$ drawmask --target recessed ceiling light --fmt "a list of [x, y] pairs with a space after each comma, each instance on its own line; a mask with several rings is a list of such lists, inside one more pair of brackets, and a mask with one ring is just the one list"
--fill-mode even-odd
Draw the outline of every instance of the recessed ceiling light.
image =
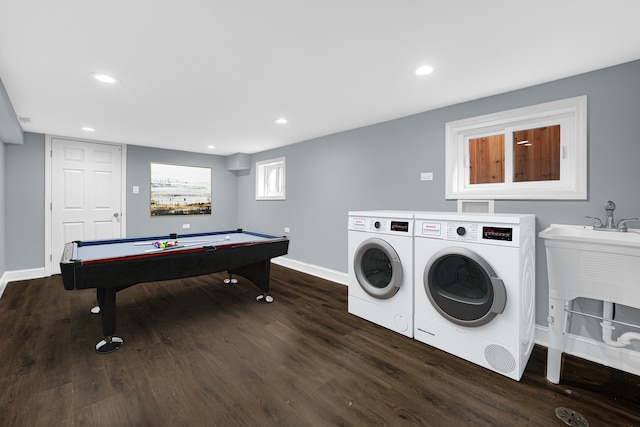
[[434, 71], [433, 67], [426, 65], [418, 67], [415, 71], [415, 74], [419, 76], [422, 76], [427, 75], [433, 72]]
[[101, 82], [111, 84], [119, 83], [121, 81], [117, 77], [110, 75], [102, 73], [91, 73], [94, 79], [95, 79]]
[[210, 149], [214, 149], [217, 148], [213, 145], [208, 145], [207, 148]]
[[90, 127], [82, 127], [82, 130], [89, 132], [94, 132], [95, 130], [94, 128]]
[[275, 123], [280, 124], [287, 124], [288, 122], [288, 120], [284, 118], [279, 118], [275, 120]]

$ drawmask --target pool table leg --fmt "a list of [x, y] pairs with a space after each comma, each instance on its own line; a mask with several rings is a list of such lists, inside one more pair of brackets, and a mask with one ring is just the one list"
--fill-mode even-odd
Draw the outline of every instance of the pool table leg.
[[269, 295], [266, 293], [259, 295], [256, 297], [256, 301], [262, 303], [269, 303], [273, 302], [273, 297]]
[[271, 259], [268, 259], [263, 261], [248, 265], [228, 270], [228, 275], [238, 274], [252, 281], [263, 293], [255, 298], [257, 302], [264, 303], [269, 303], [273, 302], [273, 297], [268, 294], [269, 288]]
[[97, 288], [97, 299], [100, 307], [100, 311], [103, 333], [106, 338], [102, 340], [95, 346], [97, 353], [109, 353], [118, 349], [123, 343], [123, 339], [114, 335], [116, 327], [116, 314], [115, 310], [116, 304], [116, 296], [117, 288], [113, 287], [109, 287], [107, 288]]
[[228, 284], [237, 284], [238, 282], [239, 281], [235, 278], [234, 278], [232, 274], [228, 274], [228, 277], [224, 279], [223, 283]]

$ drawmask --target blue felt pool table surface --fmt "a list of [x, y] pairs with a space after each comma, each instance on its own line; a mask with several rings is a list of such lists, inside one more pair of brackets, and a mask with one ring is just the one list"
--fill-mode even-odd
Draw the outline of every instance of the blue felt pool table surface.
[[[177, 235], [174, 239], [168, 235], [160, 236], [105, 240], [99, 240], [83, 242], [74, 242], [72, 254], [68, 254], [68, 259], [83, 262], [97, 262], [122, 258], [142, 256], [159, 256], [171, 254], [177, 254], [183, 251], [206, 248], [217, 248], [240, 245], [257, 244], [282, 237], [246, 231], [231, 230], [233, 231], [223, 231]], [[171, 242], [174, 246], [164, 248], [159, 248], [153, 245], [157, 242]]]

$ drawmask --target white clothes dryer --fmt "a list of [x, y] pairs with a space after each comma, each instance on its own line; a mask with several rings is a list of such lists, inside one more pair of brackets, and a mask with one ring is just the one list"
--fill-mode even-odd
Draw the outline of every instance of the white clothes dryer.
[[415, 238], [415, 304], [414, 337], [420, 341], [515, 380], [520, 381], [534, 345], [535, 307], [535, 215], [440, 213], [416, 213], [414, 230]]
[[409, 337], [413, 337], [413, 311], [414, 307], [413, 272], [413, 213], [398, 211], [362, 211], [349, 213], [348, 238], [348, 312], [369, 321]]

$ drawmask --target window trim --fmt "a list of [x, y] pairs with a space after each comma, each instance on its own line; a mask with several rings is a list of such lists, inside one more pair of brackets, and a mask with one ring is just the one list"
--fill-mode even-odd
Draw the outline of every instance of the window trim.
[[[284, 157], [277, 158], [256, 162], [256, 200], [286, 200], [286, 158]], [[280, 186], [282, 190], [268, 195], [269, 172], [275, 168], [279, 168], [280, 166], [282, 169], [282, 174]]]
[[[587, 96], [576, 97], [446, 123], [446, 199], [556, 199], [587, 200]], [[506, 155], [511, 152], [513, 130], [517, 130], [561, 123], [561, 179], [557, 181], [541, 181], [511, 182], [512, 176], [507, 179], [507, 171], [513, 171], [513, 158]], [[503, 132], [505, 136], [505, 183], [469, 184], [469, 154], [468, 139]]]

